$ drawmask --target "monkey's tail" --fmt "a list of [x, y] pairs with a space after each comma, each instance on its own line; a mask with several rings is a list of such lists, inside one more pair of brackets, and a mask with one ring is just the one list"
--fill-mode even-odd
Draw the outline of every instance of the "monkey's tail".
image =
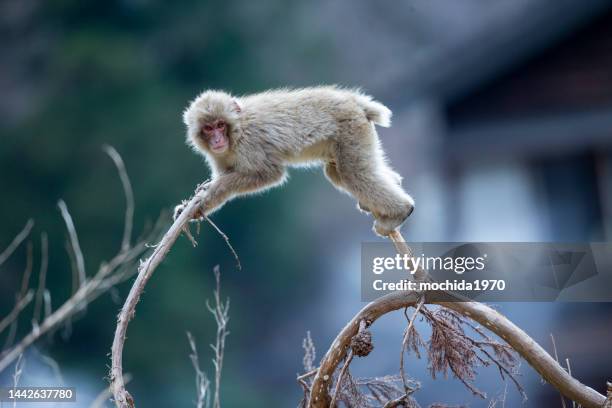
[[366, 95], [358, 95], [357, 101], [364, 111], [367, 119], [380, 126], [385, 127], [390, 127], [391, 121], [392, 111], [381, 103], [374, 100], [370, 97]]

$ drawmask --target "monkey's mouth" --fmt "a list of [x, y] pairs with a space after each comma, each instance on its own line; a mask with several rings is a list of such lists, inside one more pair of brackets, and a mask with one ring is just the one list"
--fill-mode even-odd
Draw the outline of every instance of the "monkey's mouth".
[[226, 139], [222, 139], [218, 140], [214, 140], [210, 145], [211, 149], [214, 153], [222, 153], [226, 151], [228, 147], [228, 143]]

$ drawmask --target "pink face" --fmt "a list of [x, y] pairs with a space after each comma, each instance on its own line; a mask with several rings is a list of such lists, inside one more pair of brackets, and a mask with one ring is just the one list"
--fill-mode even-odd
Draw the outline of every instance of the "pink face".
[[219, 119], [209, 123], [204, 124], [201, 129], [202, 135], [207, 143], [211, 151], [218, 154], [224, 153], [228, 149], [229, 145], [228, 128], [224, 120]]

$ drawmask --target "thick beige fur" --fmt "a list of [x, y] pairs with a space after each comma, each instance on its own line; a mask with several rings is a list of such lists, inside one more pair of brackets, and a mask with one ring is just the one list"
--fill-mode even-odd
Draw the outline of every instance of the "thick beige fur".
[[[207, 215], [235, 196], [264, 190], [283, 183], [287, 176], [286, 166], [323, 165], [327, 177], [336, 187], [353, 195], [363, 211], [371, 212], [375, 218], [375, 231], [381, 235], [386, 235], [401, 225], [413, 210], [414, 201], [401, 187], [401, 177], [391, 169], [386, 160], [374, 124], [390, 127], [391, 110], [362, 92], [329, 86], [290, 90], [282, 89], [237, 98], [223, 91], [205, 91], [194, 100], [184, 113], [184, 121], [187, 126], [187, 142], [198, 152], [205, 156], [212, 170], [212, 181], [208, 188], [207, 200], [202, 211]], [[213, 154], [202, 134], [202, 126], [220, 118], [228, 124], [229, 148], [224, 154]]]

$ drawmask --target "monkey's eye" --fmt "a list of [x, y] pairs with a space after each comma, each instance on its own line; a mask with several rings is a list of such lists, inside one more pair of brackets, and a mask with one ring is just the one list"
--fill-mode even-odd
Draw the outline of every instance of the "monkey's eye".
[[220, 121], [219, 123], [218, 121], [217, 127], [218, 129], [222, 129], [225, 128], [225, 122]]
[[205, 131], [207, 132], [211, 132], [213, 129], [213, 127], [209, 125], [205, 125], [204, 128]]

